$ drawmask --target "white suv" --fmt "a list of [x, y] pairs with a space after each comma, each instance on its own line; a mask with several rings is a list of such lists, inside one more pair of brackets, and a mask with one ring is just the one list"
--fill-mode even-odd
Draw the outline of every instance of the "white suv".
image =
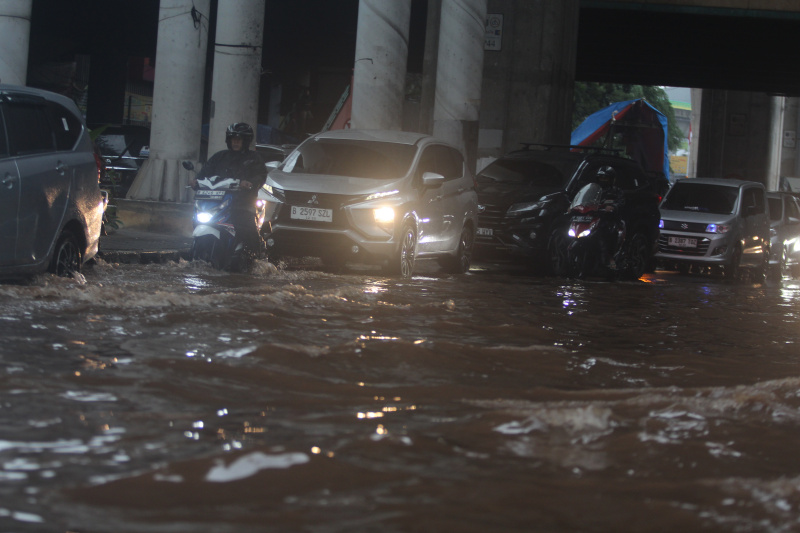
[[106, 200], [99, 188], [100, 159], [95, 154], [92, 143], [77, 106], [67, 97], [46, 91], [18, 86], [0, 85], [0, 277], [6, 278], [36, 274], [47, 270], [58, 275], [69, 275], [80, 270], [82, 265], [97, 254], [102, 221]]
[[338, 268], [349, 262], [381, 264], [391, 272], [406, 277], [411, 276], [416, 258], [437, 258], [449, 272], [462, 273], [469, 269], [477, 221], [477, 197], [474, 180], [459, 150], [432, 137], [417, 133], [375, 130], [337, 130], [314, 135], [300, 145], [275, 169], [270, 172], [265, 186], [277, 205], [270, 223], [263, 226], [270, 256], [320, 257], [326, 265]]
[[748, 181], [706, 178], [677, 180], [660, 204], [661, 218], [657, 257], [661, 262], [674, 264], [684, 273], [692, 266], [721, 267], [726, 278], [735, 279], [741, 267], [750, 269], [758, 280], [763, 280], [767, 272], [770, 252], [770, 222], [765, 190], [762, 184]]

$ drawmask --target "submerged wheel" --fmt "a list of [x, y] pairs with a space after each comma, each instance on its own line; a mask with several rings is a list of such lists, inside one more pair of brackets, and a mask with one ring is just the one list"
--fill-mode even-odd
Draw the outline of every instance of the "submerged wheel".
[[549, 241], [548, 248], [548, 253], [550, 261], [549, 267], [554, 275], [560, 277], [567, 277], [570, 272], [568, 261], [568, 252], [567, 254], [568, 241], [566, 237], [562, 232], [557, 230], [552, 235]]
[[388, 270], [391, 274], [399, 275], [403, 278], [411, 278], [413, 271], [416, 257], [417, 235], [415, 228], [409, 223], [405, 223], [400, 234], [400, 245], [393, 258], [389, 259]]
[[723, 271], [725, 280], [735, 282], [738, 278], [740, 271], [740, 266], [742, 255], [742, 251], [741, 247], [737, 245], [734, 250], [730, 262], [724, 266], [724, 271]]
[[764, 283], [766, 279], [769, 269], [769, 261], [770, 251], [768, 247], [762, 247], [762, 259], [761, 264], [756, 267], [752, 274], [753, 282], [756, 283]]
[[648, 240], [644, 234], [640, 233], [635, 233], [628, 244], [627, 255], [627, 262], [625, 270], [625, 278], [635, 280], [640, 278], [647, 270], [650, 257]]
[[61, 277], [69, 277], [74, 273], [80, 273], [82, 261], [82, 254], [76, 238], [71, 231], [66, 230], [59, 236], [48, 271]]
[[470, 267], [474, 241], [474, 230], [469, 226], [463, 226], [458, 247], [455, 256], [448, 256], [441, 259], [440, 263], [446, 272], [453, 274], [462, 274], [468, 272]]

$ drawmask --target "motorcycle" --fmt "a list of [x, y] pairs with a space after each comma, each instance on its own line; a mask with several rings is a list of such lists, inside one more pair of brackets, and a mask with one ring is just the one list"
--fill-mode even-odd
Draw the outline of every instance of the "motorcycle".
[[[252, 254], [245, 253], [244, 243], [236, 240], [236, 230], [231, 221], [231, 206], [234, 196], [241, 193], [240, 180], [218, 176], [211, 176], [197, 180], [195, 195], [192, 242], [190, 254], [192, 260], [208, 261], [214, 268], [238, 272], [248, 270], [253, 259]], [[256, 204], [255, 222], [260, 236], [266, 214], [267, 206], [265, 190], [259, 189]], [[195, 166], [189, 161], [185, 161], [181, 164], [188, 170], [193, 171]], [[266, 250], [265, 244], [261, 249]]]
[[631, 240], [627, 240], [626, 224], [620, 215], [619, 207], [614, 199], [604, 198], [604, 190], [598, 183], [590, 183], [580, 190], [571, 203], [568, 213], [568, 222], [566, 252], [566, 273], [568, 277], [583, 279], [594, 276], [599, 276], [611, 280], [621, 277], [625, 279], [638, 279], [645, 271], [647, 260], [648, 243], [644, 234], [638, 231]]

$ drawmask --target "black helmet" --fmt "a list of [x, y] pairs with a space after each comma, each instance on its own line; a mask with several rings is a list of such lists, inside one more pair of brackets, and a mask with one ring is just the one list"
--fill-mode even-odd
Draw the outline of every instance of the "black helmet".
[[598, 169], [596, 176], [597, 183], [598, 183], [604, 186], [613, 186], [616, 178], [616, 173], [612, 166], [603, 166]]
[[252, 127], [246, 123], [233, 123], [226, 129], [226, 144], [229, 150], [231, 148], [230, 139], [236, 137], [241, 138], [243, 142], [242, 150], [248, 150], [249, 146], [253, 139], [254, 135]]

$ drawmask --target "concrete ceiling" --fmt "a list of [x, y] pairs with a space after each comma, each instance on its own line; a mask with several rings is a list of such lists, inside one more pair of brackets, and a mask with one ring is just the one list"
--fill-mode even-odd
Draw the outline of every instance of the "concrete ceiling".
[[760, 11], [728, 9], [672, 8], [605, 2], [584, 1], [581, 5], [576, 74], [577, 80], [650, 85], [665, 85], [751, 91], [800, 96], [800, 63], [797, 58], [800, 48], [796, 42], [800, 31], [800, 17], [797, 12]]

